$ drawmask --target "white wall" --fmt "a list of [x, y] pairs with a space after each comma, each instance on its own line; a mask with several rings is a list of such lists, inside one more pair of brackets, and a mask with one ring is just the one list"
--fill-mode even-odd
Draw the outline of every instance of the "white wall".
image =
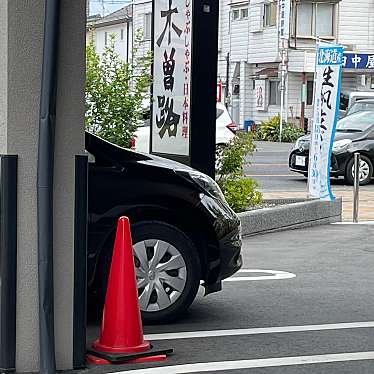
[[[134, 35], [139, 30], [144, 30], [144, 22], [145, 14], [152, 13], [152, 1], [146, 0], [148, 1], [140, 0], [134, 0], [133, 9], [133, 23]], [[147, 51], [151, 50], [151, 40], [143, 40], [140, 44], [138, 52], [139, 56], [144, 56], [147, 52]]]
[[[231, 22], [230, 35], [230, 60], [238, 62], [243, 60], [247, 60], [248, 54], [249, 32], [249, 22], [250, 18], [233, 20], [231, 16], [230, 24]], [[240, 10], [247, 7], [249, 11], [249, 4], [245, 4], [239, 7], [231, 7], [231, 12], [236, 9]]]
[[231, 25], [230, 14], [230, 5], [229, 7], [230, 0], [220, 0], [220, 9], [219, 26], [218, 57], [218, 75], [226, 84], [226, 59], [227, 53], [231, 53], [230, 46], [230, 39], [231, 41], [230, 32]]
[[248, 62], [253, 63], [265, 63], [279, 61], [277, 34], [277, 26], [267, 27], [263, 27], [264, 0], [252, 0], [250, 6], [250, 19], [249, 17], [250, 29], [248, 47]]
[[339, 4], [339, 20], [338, 41], [341, 43], [354, 45], [354, 49], [366, 52], [374, 51], [374, 4], [373, 0], [342, 0]]
[[[110, 35], [115, 35], [115, 50], [124, 61], [127, 61], [127, 58], [131, 58], [132, 42], [132, 23], [129, 24], [129, 45], [127, 36], [128, 30], [127, 21], [122, 23], [108, 26], [97, 27], [95, 31], [95, 41], [96, 49], [99, 54], [103, 54], [105, 47], [105, 35], [107, 32], [107, 42], [109, 46], [110, 40]], [[121, 39], [121, 30], [123, 30], [123, 39]]]

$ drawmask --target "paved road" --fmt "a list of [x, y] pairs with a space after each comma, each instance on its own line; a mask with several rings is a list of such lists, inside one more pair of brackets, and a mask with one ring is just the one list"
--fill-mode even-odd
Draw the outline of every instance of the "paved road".
[[[257, 150], [249, 160], [252, 164], [245, 168], [245, 174], [252, 177], [257, 180], [263, 193], [265, 198], [292, 198], [307, 197], [307, 180], [302, 175], [289, 171], [288, 166], [288, 157], [293, 145], [291, 144], [286, 144], [263, 142], [257, 142]], [[343, 218], [347, 221], [352, 219], [353, 194], [352, 187], [344, 183], [344, 179], [341, 178], [337, 179], [331, 179], [331, 183], [333, 192], [337, 197], [342, 197], [343, 201]], [[374, 179], [371, 185], [360, 187], [360, 219], [363, 221], [374, 220]]]
[[289, 171], [288, 166], [288, 156], [292, 148], [292, 144], [285, 144], [262, 142], [257, 142], [257, 149], [253, 156], [248, 159], [252, 163], [245, 168], [245, 174], [254, 178], [258, 181], [263, 192], [282, 191], [306, 191], [306, 185], [304, 177]]
[[[374, 261], [373, 239], [374, 235], [374, 226], [331, 225], [310, 229], [276, 233], [245, 239], [243, 249], [244, 269], [285, 271], [297, 276], [289, 279], [225, 282], [223, 291], [204, 298], [200, 295], [183, 319], [171, 325], [145, 327], [145, 334], [178, 333], [176, 337], [182, 337], [181, 332], [200, 332], [201, 336], [187, 339], [169, 339], [161, 334], [162, 340], [153, 340], [161, 347], [173, 347], [176, 353], [165, 363], [98, 368], [92, 369], [94, 373], [134, 370], [140, 374], [146, 374], [145, 368], [203, 363], [207, 363], [208, 372], [263, 374], [315, 374], [319, 373], [340, 374], [372, 374], [374, 370], [374, 321], [374, 273], [371, 268]], [[222, 332], [223, 336], [206, 337], [206, 331], [228, 330], [235, 331]], [[224, 361], [230, 361], [230, 365], [242, 368], [237, 370], [218, 370], [224, 368]], [[195, 369], [201, 372], [201, 366], [181, 366], [189, 372]], [[234, 277], [249, 276], [265, 276], [265, 273], [250, 274], [241, 273]], [[97, 328], [90, 328], [90, 342], [98, 333]], [[164, 368], [156, 372], [165, 374], [177, 372]], [[356, 323], [371, 322], [367, 325], [344, 325], [348, 323]], [[259, 334], [258, 328], [270, 328]], [[284, 327], [280, 332], [271, 327]], [[328, 363], [335, 358], [338, 362]], [[258, 367], [249, 369], [250, 365]]]

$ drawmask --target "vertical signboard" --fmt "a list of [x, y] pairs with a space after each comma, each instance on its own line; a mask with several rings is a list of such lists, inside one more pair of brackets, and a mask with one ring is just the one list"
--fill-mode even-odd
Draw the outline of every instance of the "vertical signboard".
[[153, 99], [152, 122], [151, 151], [153, 153], [186, 157], [190, 156], [191, 76], [192, 46], [192, 0], [158, 0], [153, 2], [154, 29], [153, 44], [154, 59], [153, 70]]
[[314, 109], [314, 119], [311, 137], [309, 167], [309, 192], [311, 196], [323, 200], [333, 200], [334, 197], [331, 191], [330, 180], [330, 171], [332, 150], [339, 110], [341, 78], [344, 48], [342, 46], [323, 43], [318, 43], [316, 59], [316, 67]]
[[281, 40], [289, 40], [290, 30], [290, 9], [291, 7], [290, 0], [279, 0], [279, 36]]
[[259, 111], [264, 111], [266, 108], [266, 81], [264, 80], [255, 80], [256, 103], [256, 110]]

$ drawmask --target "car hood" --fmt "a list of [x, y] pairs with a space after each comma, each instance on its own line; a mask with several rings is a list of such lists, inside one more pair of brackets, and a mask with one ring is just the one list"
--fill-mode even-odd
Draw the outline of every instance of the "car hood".
[[[336, 132], [335, 134], [334, 141], [337, 141], [345, 139], [349, 139], [353, 141], [358, 141], [362, 140], [366, 138], [367, 132]], [[306, 135], [299, 138], [295, 146], [298, 145], [298, 148], [303, 148], [304, 150], [308, 150], [310, 145], [310, 143], [311, 135]]]
[[138, 163], [171, 169], [188, 170], [193, 170], [190, 167], [175, 161], [149, 154], [137, 152], [120, 147], [86, 131], [85, 136], [86, 150], [93, 154], [98, 154], [118, 164], [131, 163]]

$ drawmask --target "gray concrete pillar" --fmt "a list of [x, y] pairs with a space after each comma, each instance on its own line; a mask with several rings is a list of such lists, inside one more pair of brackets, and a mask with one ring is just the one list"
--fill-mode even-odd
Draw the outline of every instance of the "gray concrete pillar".
[[[38, 371], [39, 364], [38, 296], [37, 239], [36, 184], [39, 111], [43, 47], [44, 15], [45, 0], [0, 0], [0, 152], [6, 154], [15, 154], [19, 155], [18, 196], [18, 260], [17, 283], [17, 341], [16, 368], [18, 372]], [[74, 252], [73, 244], [74, 220], [74, 159], [76, 154], [82, 154], [84, 150], [84, 88], [85, 66], [84, 48], [85, 44], [85, 0], [62, 0], [60, 55], [57, 113], [54, 208], [55, 319], [56, 357], [58, 369], [71, 369], [73, 353], [73, 318]]]

